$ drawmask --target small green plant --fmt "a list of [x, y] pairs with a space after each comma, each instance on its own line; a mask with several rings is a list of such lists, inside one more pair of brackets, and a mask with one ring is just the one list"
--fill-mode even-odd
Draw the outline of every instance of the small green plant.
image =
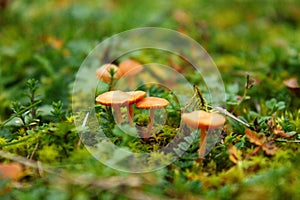
[[51, 110], [51, 114], [54, 116], [55, 120], [56, 121], [60, 121], [64, 119], [66, 114], [63, 110], [63, 103], [60, 101], [56, 102], [53, 102], [52, 104], [53, 110]]

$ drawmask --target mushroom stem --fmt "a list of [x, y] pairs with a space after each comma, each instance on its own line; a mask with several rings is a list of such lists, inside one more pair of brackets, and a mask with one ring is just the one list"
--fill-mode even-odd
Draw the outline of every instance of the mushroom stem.
[[147, 138], [151, 136], [151, 132], [154, 121], [154, 113], [155, 109], [154, 108], [150, 108], [149, 125], [148, 123], [148, 125]]
[[116, 116], [116, 123], [119, 124], [121, 123], [121, 110], [119, 105], [114, 105], [113, 108], [115, 112]]
[[128, 115], [129, 124], [132, 125], [133, 124], [134, 112], [133, 108], [133, 104], [129, 104], [127, 109], [128, 109], [127, 115]]
[[206, 129], [204, 128], [199, 129], [201, 130], [200, 139], [200, 145], [199, 145], [200, 147], [198, 151], [199, 155], [200, 158], [204, 158], [206, 151], [206, 138], [207, 134], [206, 133]]

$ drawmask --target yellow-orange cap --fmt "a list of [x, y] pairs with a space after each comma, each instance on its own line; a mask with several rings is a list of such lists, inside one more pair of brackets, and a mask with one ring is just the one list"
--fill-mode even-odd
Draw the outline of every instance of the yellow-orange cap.
[[131, 91], [126, 93], [132, 96], [131, 97], [129, 101], [130, 103], [134, 103], [142, 99], [146, 94], [146, 92], [144, 91]]
[[148, 97], [144, 98], [137, 102], [136, 107], [139, 108], [143, 109], [156, 108], [161, 108], [166, 107], [169, 103], [166, 99], [155, 97]]
[[220, 127], [225, 124], [226, 119], [222, 115], [215, 113], [210, 113], [202, 110], [198, 110], [190, 113], [183, 113], [181, 117], [184, 122], [189, 126], [196, 129], [199, 128], [216, 128]]
[[125, 92], [118, 90], [114, 91], [110, 91], [102, 94], [98, 96], [97, 95], [96, 102], [97, 102], [103, 105], [109, 106], [114, 105], [121, 105], [119, 106], [125, 105], [129, 103], [129, 99], [131, 98], [131, 95]]
[[119, 70], [121, 71], [122, 75], [129, 76], [135, 75], [136, 74], [142, 71], [143, 69], [143, 68], [142, 64], [136, 61], [129, 59], [130, 60], [126, 60], [119, 63]]

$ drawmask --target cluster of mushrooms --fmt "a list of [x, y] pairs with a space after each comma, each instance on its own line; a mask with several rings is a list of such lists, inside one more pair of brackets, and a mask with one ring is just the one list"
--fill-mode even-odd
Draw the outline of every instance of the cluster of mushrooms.
[[[150, 109], [150, 113], [148, 127], [148, 137], [150, 135], [154, 120], [154, 114], [156, 109], [164, 108], [170, 103], [165, 99], [157, 97], [145, 97], [147, 92], [141, 91], [135, 91], [125, 92], [118, 90], [113, 90], [104, 93], [96, 97], [96, 102], [103, 105], [112, 107], [114, 109], [116, 118], [116, 123], [120, 124], [122, 119], [121, 114], [121, 107], [127, 107], [127, 116], [130, 124], [133, 125], [133, 120], [134, 114], [133, 105], [136, 104], [136, 108], [141, 109]], [[120, 62], [118, 66], [111, 64], [105, 64], [96, 70], [96, 77], [100, 80], [109, 83], [114, 79], [119, 79], [124, 76], [129, 77], [129, 82], [134, 81], [133, 76], [143, 70], [142, 64], [134, 60], [128, 60]], [[113, 70], [113, 73], [110, 71]]]
[[[141, 91], [133, 91], [125, 92], [118, 90], [113, 90], [104, 93], [96, 97], [96, 102], [103, 105], [112, 107], [114, 109], [116, 117], [116, 123], [120, 124], [122, 120], [121, 113], [121, 107], [127, 107], [127, 116], [130, 124], [133, 125], [133, 120], [134, 114], [133, 105], [136, 104], [136, 108], [141, 109], [150, 109], [149, 123], [147, 129], [148, 129], [146, 138], [150, 137], [153, 124], [154, 120], [154, 114], [156, 109], [164, 108], [170, 103], [165, 99], [157, 97], [145, 97], [147, 92]], [[201, 129], [200, 146], [198, 152], [200, 158], [204, 158], [206, 151], [206, 138], [208, 129], [216, 129], [222, 127], [226, 121], [225, 117], [219, 114], [215, 113], [207, 112], [203, 110], [198, 110], [188, 113], [182, 113], [181, 118], [184, 123], [188, 126], [194, 129]], [[114, 70], [113, 77], [117, 79], [121, 78], [124, 74], [129, 75], [133, 75], [138, 73], [142, 70], [142, 66], [140, 63], [133, 60], [125, 60], [127, 61], [120, 62], [118, 66], [111, 64], [106, 64], [101, 67], [96, 71], [96, 75], [98, 79], [103, 81], [108, 82], [112, 80], [110, 70]]]
[[148, 134], [150, 134], [153, 124], [154, 118], [154, 114], [155, 110], [160, 108], [164, 108], [170, 103], [165, 99], [157, 97], [145, 97], [146, 93], [147, 92], [141, 91], [135, 91], [125, 92], [118, 90], [114, 90], [116, 91], [109, 91], [97, 96], [96, 101], [98, 103], [103, 105], [110, 106], [114, 109], [116, 117], [116, 124], [120, 124], [122, 119], [121, 115], [121, 111], [120, 108], [123, 107], [127, 107], [127, 114], [129, 121], [130, 124], [133, 124], [133, 119], [134, 115], [133, 104], [136, 104], [136, 108], [141, 109], [150, 109], [150, 114], [148, 128]]

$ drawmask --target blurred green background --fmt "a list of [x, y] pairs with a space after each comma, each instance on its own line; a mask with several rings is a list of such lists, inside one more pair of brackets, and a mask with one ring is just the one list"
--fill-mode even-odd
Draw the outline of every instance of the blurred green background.
[[2, 113], [7, 115], [7, 110], [3, 113], [8, 104], [7, 100], [23, 98], [20, 92], [26, 79], [33, 78], [40, 80], [43, 86], [43, 93], [47, 102], [60, 99], [67, 103], [69, 87], [80, 65], [89, 52], [100, 42], [106, 38], [123, 31], [138, 27], [153, 26], [169, 28], [186, 34], [196, 40], [207, 50], [214, 60], [222, 73], [225, 82], [232, 78], [229, 74], [237, 76], [247, 70], [251, 73], [257, 74], [261, 73], [274, 75], [279, 74], [287, 78], [291, 74], [299, 74], [299, 58], [300, 34], [299, 30], [300, 14], [300, 6], [298, 1], [216, 1], [212, 2], [191, 0], [160, 1], [150, 0], [139, 1], [135, 0], [129, 1], [122, 0], [80, 1], [63, 0], [57, 1], [45, 1], [41, 0], [29, 1], [8, 1], [7, 8], [0, 11], [0, 98]]

